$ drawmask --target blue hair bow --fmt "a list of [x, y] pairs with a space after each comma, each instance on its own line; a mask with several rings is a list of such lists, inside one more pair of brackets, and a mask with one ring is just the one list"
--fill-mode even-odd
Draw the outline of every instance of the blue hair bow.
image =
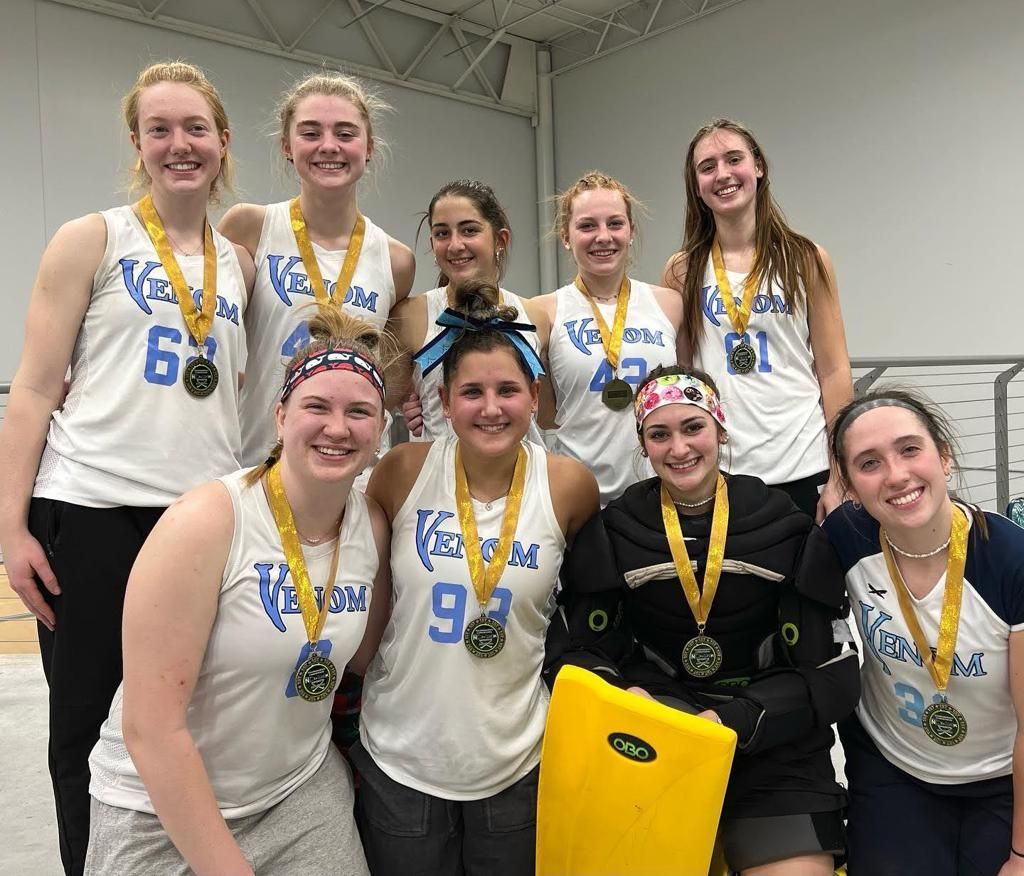
[[466, 315], [447, 307], [435, 322], [445, 329], [428, 343], [414, 355], [414, 362], [419, 365], [424, 376], [440, 364], [447, 355], [454, 344], [465, 331], [496, 331], [505, 335], [520, 354], [535, 380], [545, 373], [541, 361], [536, 352], [521, 334], [525, 331], [536, 332], [536, 326], [526, 323], [510, 322], [494, 317], [482, 320]]

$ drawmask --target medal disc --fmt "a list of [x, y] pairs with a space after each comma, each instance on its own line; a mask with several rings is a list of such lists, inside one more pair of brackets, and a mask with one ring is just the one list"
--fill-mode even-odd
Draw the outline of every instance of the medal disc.
[[967, 722], [964, 714], [946, 701], [930, 704], [923, 710], [921, 722], [923, 730], [930, 739], [937, 744], [947, 747], [957, 745], [965, 739], [967, 734]]
[[467, 624], [464, 634], [464, 644], [466, 648], [473, 656], [486, 659], [496, 656], [504, 647], [506, 638], [504, 629], [498, 621], [488, 616], [480, 616]]
[[695, 678], [705, 678], [714, 674], [721, 667], [723, 660], [722, 649], [715, 639], [700, 633], [686, 642], [682, 652], [682, 665], [686, 672]]
[[729, 362], [734, 371], [739, 374], [746, 374], [752, 371], [756, 364], [756, 355], [752, 346], [748, 343], [743, 341], [733, 347], [729, 355]]
[[300, 697], [308, 702], [321, 702], [334, 692], [337, 682], [337, 669], [329, 658], [313, 652], [301, 663], [295, 672], [295, 687]]
[[612, 410], [618, 411], [627, 408], [632, 404], [634, 396], [631, 386], [625, 381], [619, 378], [614, 378], [605, 384], [602, 390], [602, 401], [605, 406]]
[[183, 381], [186, 391], [192, 396], [198, 398], [204, 398], [212, 394], [219, 382], [219, 375], [218, 370], [212, 361], [201, 356], [197, 356], [188, 362], [183, 369]]

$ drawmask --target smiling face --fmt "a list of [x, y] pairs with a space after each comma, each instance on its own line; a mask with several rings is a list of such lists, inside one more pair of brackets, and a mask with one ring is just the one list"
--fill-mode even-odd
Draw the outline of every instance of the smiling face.
[[842, 437], [843, 466], [851, 498], [861, 503], [865, 509], [896, 541], [899, 534], [931, 526], [945, 514], [950, 501], [946, 486], [946, 478], [950, 471], [951, 457], [936, 445], [925, 424], [918, 416], [902, 407], [888, 406], [864, 411], [846, 429]]
[[482, 455], [499, 456], [518, 447], [528, 431], [533, 413], [538, 409], [539, 383], [528, 379], [514, 353], [506, 347], [498, 347], [489, 351], [468, 352], [460, 358], [448, 384], [439, 389], [443, 409], [460, 441]]
[[327, 189], [343, 188], [355, 184], [363, 175], [373, 150], [373, 143], [366, 120], [353, 102], [343, 97], [318, 94], [313, 94], [302, 99], [295, 105], [283, 147], [285, 155], [294, 165], [302, 184]]
[[621, 192], [606, 188], [596, 188], [580, 192], [573, 200], [568, 222], [568, 228], [563, 241], [569, 248], [580, 272], [597, 276], [614, 276], [625, 272], [633, 232], [626, 203]]
[[712, 416], [701, 408], [688, 404], [668, 404], [657, 408], [643, 420], [641, 434], [642, 444], [656, 473], [667, 486], [673, 499], [683, 502], [695, 502], [713, 496], [718, 479], [720, 446], [727, 439]]
[[764, 176], [763, 167], [754, 156], [746, 139], [737, 132], [726, 129], [714, 129], [697, 143], [693, 155], [693, 169], [700, 198], [715, 216], [732, 216], [754, 208], [759, 180]]
[[138, 130], [132, 132], [131, 139], [152, 182], [152, 189], [173, 194], [186, 194], [201, 191], [207, 194], [220, 172], [230, 135], [227, 130], [218, 132], [210, 105], [204, 96], [190, 85], [174, 82], [161, 82], [141, 90], [138, 100]]
[[440, 198], [434, 205], [429, 218], [431, 247], [438, 266], [453, 287], [466, 280], [480, 279], [497, 284], [498, 274], [498, 251], [507, 249], [511, 233], [505, 228], [495, 230], [472, 201], [467, 197], [451, 195]]
[[341, 481], [354, 479], [369, 463], [379, 444], [383, 429], [383, 405], [379, 394], [367, 379], [353, 372], [334, 370], [314, 375], [298, 385], [283, 405], [279, 403], [276, 412], [278, 438], [283, 442], [283, 457], [292, 471], [317, 480]]

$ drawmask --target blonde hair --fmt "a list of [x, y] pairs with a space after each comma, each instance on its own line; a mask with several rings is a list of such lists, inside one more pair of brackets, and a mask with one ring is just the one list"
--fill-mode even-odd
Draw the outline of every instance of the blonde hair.
[[289, 132], [298, 104], [307, 97], [314, 96], [338, 97], [348, 100], [355, 106], [367, 128], [368, 144], [372, 143], [374, 150], [387, 152], [387, 145], [375, 132], [386, 113], [392, 110], [392, 106], [357, 78], [336, 72], [323, 71], [310, 74], [293, 84], [280, 98], [276, 111], [279, 125], [278, 134], [282, 148], [287, 145]]
[[[298, 349], [288, 364], [286, 370], [299, 361], [330, 347], [344, 346], [353, 350], [373, 363], [381, 373], [386, 389], [384, 408], [394, 408], [405, 396], [411, 367], [409, 357], [394, 335], [333, 305], [312, 304], [307, 307], [316, 311], [308, 323], [310, 338], [308, 343]], [[250, 471], [244, 478], [244, 485], [253, 486], [282, 457], [283, 443], [279, 438], [270, 450], [266, 461]]]
[[[146, 88], [165, 82], [184, 84], [193, 87], [207, 102], [211, 110], [218, 135], [230, 129], [226, 110], [218, 92], [201, 68], [181, 60], [154, 63], [140, 72], [135, 83], [122, 99], [123, 115], [128, 128], [139, 140], [139, 103], [142, 93]], [[211, 185], [210, 199], [216, 202], [221, 186], [234, 192], [234, 162], [227, 148], [222, 159], [219, 173]], [[152, 180], [144, 165], [140, 154], [132, 170], [129, 186], [130, 191], [144, 190], [151, 184]]]
[[622, 196], [625, 205], [627, 217], [634, 237], [639, 237], [639, 232], [635, 215], [643, 210], [643, 205], [628, 189], [622, 182], [600, 171], [593, 170], [586, 173], [566, 189], [555, 197], [556, 211], [555, 222], [552, 231], [559, 239], [564, 240], [568, 235], [574, 200], [583, 192], [601, 189], [605, 189], [617, 192]]

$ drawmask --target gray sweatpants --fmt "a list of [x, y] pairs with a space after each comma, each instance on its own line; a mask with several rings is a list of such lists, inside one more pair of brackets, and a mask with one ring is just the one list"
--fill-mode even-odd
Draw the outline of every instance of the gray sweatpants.
[[[370, 876], [353, 817], [353, 785], [350, 769], [333, 744], [323, 764], [311, 778], [270, 810], [226, 822], [258, 876], [287, 876], [291, 874], [326, 876]], [[85, 876], [188, 876], [192, 872], [154, 815], [110, 806], [91, 799], [91, 824]]]

